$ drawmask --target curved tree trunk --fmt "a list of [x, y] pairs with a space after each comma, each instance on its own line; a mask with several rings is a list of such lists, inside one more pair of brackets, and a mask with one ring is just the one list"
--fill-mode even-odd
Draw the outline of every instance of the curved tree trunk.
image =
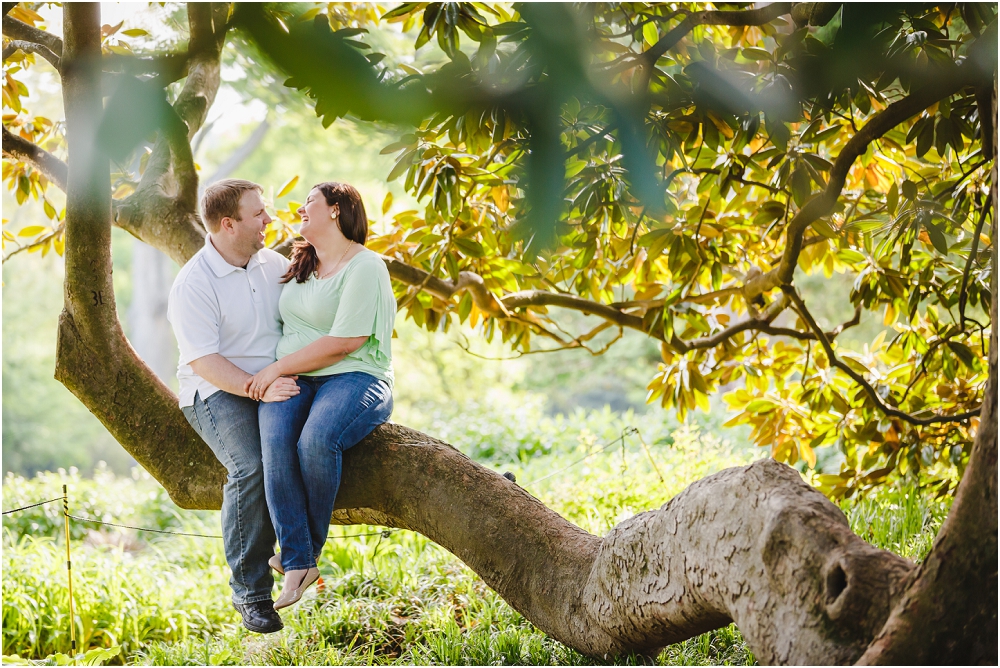
[[[992, 230], [991, 331], [989, 362], [989, 378], [984, 396], [979, 425], [968, 466], [959, 486], [952, 509], [934, 542], [931, 552], [916, 573], [913, 583], [872, 645], [860, 660], [861, 664], [936, 664], [943, 663], [996, 665], [998, 660], [997, 630], [998, 616], [998, 497], [997, 474], [998, 459], [997, 372], [997, 253], [996, 248], [997, 166], [995, 160], [992, 171], [991, 200], [994, 222]], [[997, 91], [995, 82], [992, 100], [993, 134], [996, 138]]]
[[[891, 651], [933, 622], [922, 602], [940, 594], [932, 576], [957, 577], [948, 566], [955, 542], [984, 508], [996, 515], [996, 420], [984, 408], [984, 426], [992, 424], [992, 460], [985, 428], [981, 432], [954, 510], [930, 558], [914, 581], [912, 563], [873, 547], [852, 534], [842, 513], [789, 467], [770, 460], [727, 470], [699, 481], [659, 509], [626, 520], [601, 539], [571, 524], [513, 483], [475, 463], [447, 444], [400, 426], [385, 424], [347, 454], [334, 520], [341, 523], [369, 522], [416, 530], [453, 552], [536, 626], [578, 651], [600, 658], [631, 651], [646, 653], [735, 620], [757, 657], [765, 663], [850, 663], [860, 658], [894, 609], [892, 619], [864, 659], [898, 660]], [[65, 309], [60, 320], [56, 374], [183, 508], [219, 508], [225, 471], [178, 411], [176, 398], [136, 356], [119, 326], [111, 281], [109, 163], [91, 143], [100, 113], [100, 16], [97, 4], [65, 4], [64, 88], [70, 160], [67, 200]], [[185, 200], [156, 199], [180, 221], [164, 243], [181, 261], [197, 249], [199, 233], [190, 200], [191, 173], [186, 175]], [[217, 60], [201, 58], [193, 85], [217, 85]], [[993, 620], [996, 615], [996, 523], [982, 533], [992, 544]], [[193, 102], [184, 114], [190, 136], [205, 117]], [[196, 14], [213, 10], [192, 4], [192, 42], [212, 43], [195, 35]], [[124, 218], [149, 234], [136, 215], [141, 197]], [[994, 331], [990, 375], [995, 405], [996, 355]], [[967, 579], [950, 585], [969, 593], [978, 584]], [[933, 652], [919, 655], [930, 661], [946, 654]]]
[[843, 513], [787, 466], [768, 459], [746, 467], [729, 469], [697, 482], [658, 510], [642, 513], [618, 525], [602, 540], [564, 520], [514, 483], [477, 464], [448, 445], [398, 425], [385, 425], [344, 455], [344, 476], [333, 519], [342, 523], [368, 522], [416, 530], [457, 555], [518, 611], [551, 636], [587, 655], [603, 658], [631, 651], [646, 653], [735, 621], [761, 663], [850, 663], [858, 658], [884, 621], [914, 565], [895, 555], [872, 547], [851, 532]]
[[[59, 318], [55, 377], [78, 397], [122, 445], [156, 480], [172, 480], [170, 494], [181, 507], [197, 507], [198, 500], [219, 496], [226, 473], [179, 411], [177, 398], [138, 357], [124, 335], [117, 314], [112, 280], [110, 162], [95, 146], [96, 129], [102, 114], [100, 8], [94, 3], [67, 3], [64, 8], [64, 43], [62, 81], [67, 121], [68, 161], [64, 309]], [[204, 461], [214, 462], [203, 468]]]

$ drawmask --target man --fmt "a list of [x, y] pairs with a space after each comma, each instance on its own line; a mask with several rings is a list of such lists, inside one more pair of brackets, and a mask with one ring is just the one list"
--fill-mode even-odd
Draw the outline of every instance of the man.
[[[264, 247], [265, 227], [272, 221], [265, 210], [259, 184], [231, 178], [208, 186], [202, 200], [203, 220], [209, 232], [204, 247], [189, 260], [178, 274], [169, 296], [168, 313], [180, 350], [178, 373], [180, 405], [187, 419], [227, 469], [221, 516], [226, 557], [232, 572], [233, 605], [242, 615], [244, 627], [259, 634], [279, 631], [283, 625], [272, 604], [273, 579], [267, 562], [273, 551], [275, 536], [265, 499], [257, 403], [242, 390], [247, 379], [274, 361], [275, 349], [282, 330], [277, 306], [282, 287], [279, 281], [289, 262], [279, 254]], [[299, 393], [294, 378], [281, 378], [272, 387], [263, 400], [284, 400]]]

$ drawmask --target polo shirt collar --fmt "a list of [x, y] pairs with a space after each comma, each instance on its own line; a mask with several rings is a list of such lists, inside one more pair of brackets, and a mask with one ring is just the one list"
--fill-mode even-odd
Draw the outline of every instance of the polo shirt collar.
[[[215, 275], [220, 278], [242, 268], [234, 266], [227, 262], [211, 241], [210, 233], [205, 240], [204, 255], [210, 267]], [[261, 251], [259, 251], [250, 258], [250, 263], [255, 263], [259, 265], [266, 263], [266, 259]]]

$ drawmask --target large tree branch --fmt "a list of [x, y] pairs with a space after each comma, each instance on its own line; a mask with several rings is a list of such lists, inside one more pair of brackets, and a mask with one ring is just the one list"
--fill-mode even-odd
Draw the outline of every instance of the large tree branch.
[[658, 59], [671, 49], [692, 30], [699, 25], [756, 26], [765, 24], [784, 14], [791, 13], [792, 3], [777, 2], [757, 9], [726, 11], [706, 11], [689, 14], [676, 26], [638, 57], [638, 63], [647, 68], [654, 66]]
[[[949, 513], [930, 552], [911, 579], [912, 583], [897, 603], [885, 625], [858, 663], [868, 665], [996, 664], [998, 650], [996, 633], [998, 614], [998, 467], [998, 425], [997, 414], [998, 352], [997, 241], [995, 225], [992, 233], [991, 326], [988, 379], [977, 431], [968, 463]], [[995, 217], [997, 204], [997, 167], [995, 162], [992, 169], [991, 202]], [[992, 106], [996, 109], [997, 92], [995, 79]], [[996, 112], [991, 115], [995, 137]]]
[[25, 53], [36, 53], [44, 58], [58, 71], [61, 67], [61, 62], [59, 56], [54, 53], [50, 48], [38, 43], [22, 40], [13, 40], [3, 49], [2, 58], [4, 62], [17, 51], [19, 50]]
[[187, 3], [190, 37], [187, 79], [173, 106], [176, 117], [170, 121], [156, 142], [142, 178], [135, 192], [120, 203], [116, 210], [115, 223], [141, 240], [165, 252], [181, 265], [203, 245], [205, 232], [197, 213], [198, 182], [190, 142], [203, 124], [220, 85], [221, 51], [227, 29], [226, 18], [228, 6], [223, 3]]
[[982, 74], [973, 58], [928, 83], [924, 87], [893, 103], [877, 114], [851, 138], [834, 161], [826, 188], [803, 206], [788, 225], [785, 248], [780, 263], [773, 269], [747, 282], [744, 290], [749, 300], [782, 285], [791, 285], [802, 246], [803, 237], [807, 229], [815, 222], [833, 210], [844, 186], [849, 171], [855, 160], [866, 151], [870, 143], [904, 121], [917, 114], [932, 104], [981, 79]]
[[61, 57], [63, 52], [63, 41], [58, 37], [45, 31], [37, 29], [19, 20], [5, 14], [2, 20], [2, 34], [12, 39], [27, 41], [47, 47], [54, 54]]
[[66, 163], [35, 144], [19, 136], [12, 133], [4, 126], [2, 132], [2, 146], [3, 154], [11, 159], [25, 161], [29, 163], [43, 174], [54, 184], [65, 192], [67, 188], [68, 175]]

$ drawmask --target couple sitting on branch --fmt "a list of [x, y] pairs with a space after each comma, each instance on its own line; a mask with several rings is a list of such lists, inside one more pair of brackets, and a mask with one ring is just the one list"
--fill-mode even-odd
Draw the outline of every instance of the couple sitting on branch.
[[[209, 232], [203, 248], [180, 270], [170, 293], [168, 313], [180, 350], [178, 373], [180, 405], [185, 416], [228, 470], [221, 513], [226, 557], [232, 573], [233, 602], [247, 629], [262, 634], [284, 627], [276, 610], [294, 604], [319, 577], [317, 561], [326, 539], [341, 477], [342, 454], [389, 418], [393, 406], [391, 344], [396, 307], [388, 272], [380, 256], [365, 248], [369, 224], [360, 194], [350, 185], [329, 182], [316, 185], [299, 211], [303, 241], [295, 242], [290, 260], [263, 246], [269, 222], [259, 184], [231, 178], [208, 186], [202, 201], [203, 220]], [[272, 602], [272, 569], [285, 576], [280, 598]], [[281, 551], [273, 553], [276, 537]]]

